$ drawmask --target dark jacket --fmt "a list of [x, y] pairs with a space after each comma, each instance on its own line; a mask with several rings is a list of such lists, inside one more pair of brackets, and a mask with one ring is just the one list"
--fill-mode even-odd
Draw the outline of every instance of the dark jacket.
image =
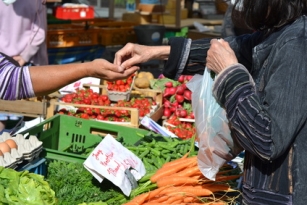
[[[240, 63], [225, 70], [219, 74], [214, 85], [213, 91], [217, 100], [226, 110], [232, 131], [245, 151], [243, 193], [243, 203], [248, 205], [257, 204], [279, 205], [286, 204], [293, 204], [297, 205], [306, 204], [307, 200], [307, 94], [307, 63], [306, 59], [307, 43], [307, 16], [302, 16], [293, 23], [266, 37], [260, 32], [244, 36], [226, 38], [234, 51]], [[209, 39], [204, 39], [193, 41], [181, 38], [171, 40], [172, 50], [164, 72], [167, 77], [174, 78], [181, 73], [186, 74], [202, 73], [205, 66], [206, 54], [209, 47]], [[176, 49], [180, 44], [184, 49]], [[177, 73], [174, 74], [175, 68]]]

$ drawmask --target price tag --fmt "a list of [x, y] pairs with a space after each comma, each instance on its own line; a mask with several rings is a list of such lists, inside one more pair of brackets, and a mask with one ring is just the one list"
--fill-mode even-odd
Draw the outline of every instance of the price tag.
[[116, 140], [108, 133], [93, 151], [89, 156], [84, 163], [84, 167], [101, 183], [105, 177], [106, 178], [121, 189], [126, 196], [129, 196], [131, 192], [135, 185], [131, 183], [131, 178], [127, 177], [126, 170], [128, 169], [136, 180], [138, 180], [144, 176], [146, 172], [145, 167], [142, 161], [135, 155], [129, 150]]

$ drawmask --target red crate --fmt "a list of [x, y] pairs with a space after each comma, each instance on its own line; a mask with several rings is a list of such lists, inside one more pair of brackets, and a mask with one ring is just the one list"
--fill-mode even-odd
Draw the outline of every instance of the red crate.
[[60, 19], [71, 20], [89, 19], [93, 19], [94, 17], [94, 7], [91, 6], [87, 7], [66, 7], [58, 6], [53, 8], [53, 14], [56, 18]]

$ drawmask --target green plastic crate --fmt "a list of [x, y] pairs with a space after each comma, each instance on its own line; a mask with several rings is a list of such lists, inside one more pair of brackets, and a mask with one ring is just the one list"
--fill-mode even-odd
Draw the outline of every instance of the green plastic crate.
[[95, 147], [101, 141], [103, 137], [109, 134], [115, 137], [122, 137], [124, 142], [132, 145], [140, 139], [141, 137], [149, 132], [148, 130], [128, 127], [100, 122], [92, 120], [87, 120], [66, 115], [60, 115], [58, 114], [46, 120], [41, 123], [26, 130], [20, 133], [26, 136], [35, 135], [43, 144], [44, 149], [41, 157], [48, 159], [52, 159], [83, 163], [87, 157], [80, 154], [87, 148]]

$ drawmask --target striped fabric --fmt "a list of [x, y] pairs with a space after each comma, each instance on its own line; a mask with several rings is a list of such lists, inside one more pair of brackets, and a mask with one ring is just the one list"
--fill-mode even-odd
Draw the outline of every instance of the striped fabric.
[[35, 95], [33, 89], [29, 71], [29, 68], [26, 66], [20, 67], [16, 66], [6, 57], [0, 53], [0, 80], [1, 84], [0, 89], [0, 99], [9, 100], [13, 100], [33, 97]]

